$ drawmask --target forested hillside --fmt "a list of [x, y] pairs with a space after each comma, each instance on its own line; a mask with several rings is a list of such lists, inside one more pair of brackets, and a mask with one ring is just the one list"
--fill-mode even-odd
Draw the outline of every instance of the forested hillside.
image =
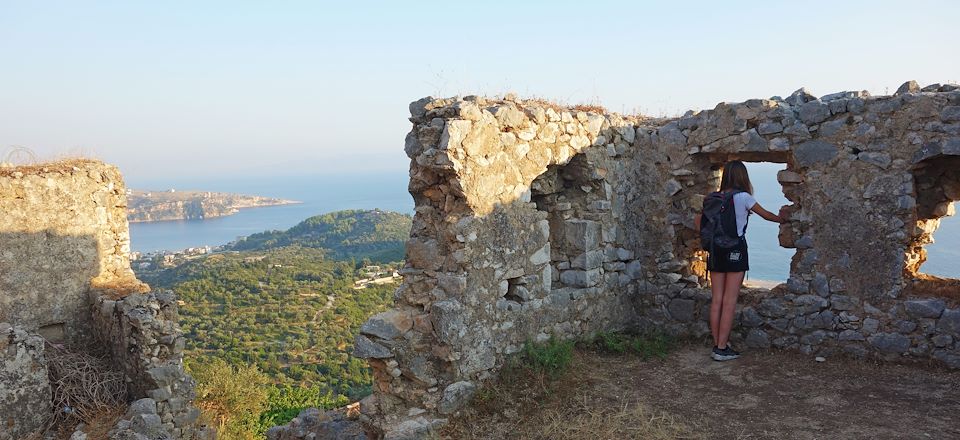
[[368, 259], [374, 262], [383, 262], [398, 261], [404, 258], [404, 244], [409, 235], [413, 219], [408, 215], [377, 210], [347, 210], [310, 217], [297, 225], [285, 231], [268, 231], [251, 235], [233, 245], [233, 250], [262, 250], [291, 245], [327, 249], [333, 259]]
[[[338, 407], [369, 394], [373, 378], [365, 362], [349, 355], [360, 326], [368, 317], [388, 308], [396, 285], [389, 282], [389, 274], [400, 268], [403, 248], [399, 230], [409, 233], [410, 217], [376, 211], [349, 211], [313, 217], [288, 231], [258, 234], [261, 238], [245, 242], [258, 250], [221, 252], [189, 260], [170, 268], [138, 272], [138, 277], [155, 288], [175, 290], [180, 300], [180, 324], [186, 336], [185, 362], [198, 381], [198, 401], [208, 417], [215, 419], [229, 438], [260, 438], [267, 427], [287, 422], [305, 407]], [[360, 289], [355, 282], [361, 278], [386, 277], [387, 284], [371, 283]], [[371, 260], [379, 262], [378, 267], [365, 267]], [[327, 244], [337, 246], [336, 250], [323, 247]], [[387, 257], [399, 255], [394, 261]]]

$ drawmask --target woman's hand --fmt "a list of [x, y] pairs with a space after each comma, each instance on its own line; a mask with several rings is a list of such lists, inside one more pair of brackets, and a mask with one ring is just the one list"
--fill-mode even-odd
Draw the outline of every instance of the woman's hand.
[[790, 221], [790, 217], [791, 211], [788, 206], [782, 206], [778, 213], [779, 218], [780, 216], [781, 222], [779, 223], [787, 223]]
[[759, 203], [755, 203], [751, 210], [759, 215], [766, 220], [777, 223], [786, 223], [786, 220], [780, 216], [774, 214], [764, 209]]

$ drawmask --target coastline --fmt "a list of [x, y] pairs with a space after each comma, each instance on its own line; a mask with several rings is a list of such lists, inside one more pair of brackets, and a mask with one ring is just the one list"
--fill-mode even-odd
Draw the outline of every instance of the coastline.
[[748, 279], [743, 282], [744, 287], [753, 288], [758, 288], [771, 289], [785, 282], [785, 281], [764, 280], [754, 279]]
[[216, 214], [207, 216], [203, 218], [186, 218], [182, 216], [176, 217], [146, 220], [138, 219], [131, 219], [128, 212], [128, 223], [140, 223], [138, 224], [188, 221], [202, 221], [210, 219], [229, 217], [238, 213], [242, 210], [283, 206], [303, 204], [303, 201], [291, 200], [276, 200], [275, 202], [263, 204], [242, 206], [232, 206], [230, 211], [223, 214]]

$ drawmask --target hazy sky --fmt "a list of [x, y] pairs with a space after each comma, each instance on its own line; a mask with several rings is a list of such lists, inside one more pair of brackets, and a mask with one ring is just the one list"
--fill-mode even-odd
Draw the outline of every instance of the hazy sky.
[[44, 159], [83, 153], [119, 165], [129, 181], [202, 175], [219, 176], [360, 172], [367, 171], [405, 173], [409, 163], [403, 152], [408, 103], [423, 96], [515, 93], [574, 103], [601, 103], [611, 110], [673, 115], [691, 108], [711, 108], [718, 102], [788, 94], [803, 85], [819, 95], [842, 90], [866, 89], [875, 94], [891, 93], [904, 81], [915, 78], [922, 84], [960, 80], [960, 1], [664, 2], [654, 5], [640, 2], [488, 1], [402, 2], [236, 1], [123, 1], [109, 2], [0, 0], [0, 155], [15, 146], [26, 146]]

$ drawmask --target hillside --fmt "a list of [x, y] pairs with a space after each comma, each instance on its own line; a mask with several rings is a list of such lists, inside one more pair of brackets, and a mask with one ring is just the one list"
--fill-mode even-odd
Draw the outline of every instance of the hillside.
[[128, 194], [128, 222], [145, 222], [175, 220], [192, 220], [227, 216], [237, 213], [239, 209], [272, 206], [299, 203], [295, 201], [255, 196], [226, 193], [195, 191], [149, 191], [131, 190]]
[[[287, 421], [303, 408], [340, 406], [369, 394], [373, 377], [366, 363], [350, 354], [359, 326], [370, 316], [384, 310], [391, 304], [395, 284], [371, 285], [364, 289], [355, 288], [355, 281], [368, 271], [350, 261], [336, 261], [326, 258], [326, 250], [291, 246], [259, 251], [231, 252], [204, 256], [158, 272], [145, 272], [137, 275], [154, 287], [174, 290], [180, 300], [180, 324], [186, 338], [185, 362], [204, 390], [214, 389], [214, 396], [232, 389], [264, 395], [264, 407], [229, 429], [254, 433]], [[245, 377], [256, 382], [223, 385], [223, 374]], [[400, 263], [381, 265], [383, 271], [394, 270]], [[207, 397], [201, 395], [200, 406], [208, 405]], [[223, 368], [236, 369], [224, 374]]]
[[[268, 427], [286, 422], [305, 407], [338, 407], [369, 394], [373, 376], [366, 362], [349, 354], [360, 325], [370, 316], [391, 306], [395, 282], [389, 275], [402, 266], [403, 246], [412, 221], [409, 216], [379, 211], [342, 211], [309, 218], [287, 231], [271, 231], [251, 236], [229, 251], [179, 261], [175, 266], [149, 265], [157, 270], [137, 270], [138, 277], [155, 288], [175, 290], [180, 301], [180, 324], [186, 337], [185, 361], [200, 385], [200, 406], [209, 409], [223, 403], [202, 393], [217, 395], [233, 390], [263, 395], [263, 404], [246, 417], [233, 417], [227, 430], [240, 439], [240, 433], [258, 436]], [[223, 376], [243, 377], [248, 383], [231, 383]], [[377, 261], [378, 268], [365, 267], [365, 260]], [[362, 283], [378, 277], [380, 283]]]
[[404, 258], [404, 245], [409, 235], [413, 220], [409, 215], [378, 210], [345, 210], [311, 217], [285, 231], [268, 231], [251, 235], [236, 243], [232, 249], [240, 251], [265, 250], [286, 246], [294, 245], [310, 248], [322, 248], [329, 251], [329, 257], [335, 259], [368, 259], [376, 263], [398, 261]]

